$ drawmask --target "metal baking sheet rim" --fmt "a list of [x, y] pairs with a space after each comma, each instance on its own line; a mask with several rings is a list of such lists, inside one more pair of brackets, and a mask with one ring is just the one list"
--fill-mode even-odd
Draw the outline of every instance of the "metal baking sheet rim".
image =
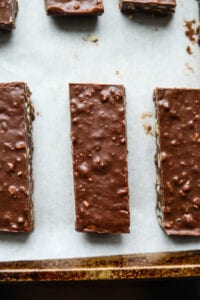
[[184, 252], [173, 252], [126, 255], [103, 257], [52, 260], [9, 262], [0, 263], [0, 282], [28, 282], [33, 281], [37, 282], [41, 281], [45, 282], [54, 281], [77, 281], [100, 280], [131, 280], [154, 279], [184, 278], [191, 277], [200, 277], [200, 251], [186, 251]]

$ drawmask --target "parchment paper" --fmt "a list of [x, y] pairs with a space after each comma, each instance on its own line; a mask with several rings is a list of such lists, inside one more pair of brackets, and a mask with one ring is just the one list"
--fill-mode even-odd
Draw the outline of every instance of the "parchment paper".
[[[177, 238], [167, 237], [158, 224], [155, 212], [156, 203], [154, 154], [155, 150], [155, 137], [146, 134], [140, 115], [149, 112], [154, 113], [152, 95], [154, 87], [192, 87], [196, 88], [200, 86], [200, 53], [198, 45], [191, 45], [194, 54], [189, 56], [185, 48], [191, 44], [185, 35], [184, 20], [198, 19], [197, 0], [178, 0], [176, 15], [164, 18], [139, 15], [130, 20], [127, 16], [121, 14], [118, 8], [118, 0], [105, 0], [105, 14], [98, 18], [58, 18], [46, 17], [43, 0], [19, 0], [20, 9], [17, 19], [16, 30], [11, 34], [0, 34], [0, 82], [19, 81], [26, 81], [33, 93], [32, 98], [38, 115], [34, 124], [34, 172], [35, 188], [34, 192], [35, 230], [30, 234], [0, 234], [0, 261], [80, 257], [104, 255], [200, 249], [200, 238]], [[68, 87], [68, 82], [121, 83], [125, 85], [127, 94], [127, 110], [129, 157], [129, 173], [131, 216], [131, 235], [101, 236], [77, 233], [74, 229], [74, 201], [71, 153]], [[91, 36], [98, 37], [98, 42], [94, 43], [90, 41]], [[146, 123], [155, 121], [151, 118], [146, 119]]]

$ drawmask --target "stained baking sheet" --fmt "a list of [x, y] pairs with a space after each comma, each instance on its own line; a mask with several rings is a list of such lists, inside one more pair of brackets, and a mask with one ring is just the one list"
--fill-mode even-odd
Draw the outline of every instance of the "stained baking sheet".
[[[11, 34], [0, 33], [0, 82], [19, 81], [26, 81], [32, 90], [32, 97], [37, 115], [34, 124], [34, 175], [35, 187], [34, 191], [35, 231], [30, 234], [0, 234], [0, 261], [80, 257], [134, 253], [170, 251], [200, 249], [200, 240], [196, 238], [183, 238], [167, 237], [158, 225], [155, 212], [156, 196], [154, 187], [156, 175], [154, 163], [155, 137], [150, 134], [155, 130], [148, 127], [154, 123], [154, 110], [152, 95], [154, 87], [199, 87], [200, 77], [200, 52], [198, 44], [192, 44], [185, 35], [184, 20], [198, 20], [198, 6], [195, 0], [178, 0], [176, 14], [172, 17], [135, 16], [133, 19], [121, 14], [118, 8], [118, 0], [105, 0], [105, 14], [98, 18], [54, 18], [45, 16], [44, 0], [18, 0], [20, 8], [15, 31]], [[131, 234], [112, 236], [76, 233], [74, 229], [74, 202], [70, 134], [68, 82], [121, 83], [125, 85], [127, 94], [127, 107], [129, 162], [129, 174], [131, 217]], [[190, 45], [193, 54], [189, 55], [185, 49]], [[99, 42], [92, 42], [97, 38]]]

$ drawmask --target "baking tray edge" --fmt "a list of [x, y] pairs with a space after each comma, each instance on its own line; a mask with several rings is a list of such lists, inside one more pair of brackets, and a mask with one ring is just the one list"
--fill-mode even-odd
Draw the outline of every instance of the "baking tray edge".
[[14, 282], [43, 281], [73, 281], [96, 280], [123, 280], [146, 279], [177, 278], [196, 277], [200, 277], [200, 251], [187, 251], [183, 252], [168, 252], [158, 253], [140, 254], [126, 255], [88, 258], [43, 260], [37, 261], [0, 262], [0, 282]]

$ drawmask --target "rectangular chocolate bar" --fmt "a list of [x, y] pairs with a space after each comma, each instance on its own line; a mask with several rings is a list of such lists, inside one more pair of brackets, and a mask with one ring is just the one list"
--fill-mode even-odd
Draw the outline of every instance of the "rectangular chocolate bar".
[[76, 212], [76, 230], [82, 232], [111, 233], [128, 233], [130, 224], [129, 207], [128, 173], [127, 162], [127, 143], [126, 130], [125, 107], [125, 88], [121, 85], [76, 84], [70, 84], [71, 129], [71, 135], [73, 146], [73, 158]]
[[17, 0], [0, 0], [0, 30], [11, 30], [15, 28], [15, 19], [17, 15], [18, 9], [18, 4]]
[[18, 82], [16, 83], [0, 83], [0, 209], [0, 231], [21, 232], [28, 232], [33, 229], [32, 196], [33, 190], [32, 173], [32, 121], [34, 117], [33, 107], [30, 98], [30, 93], [26, 84], [22, 82]]
[[160, 14], [170, 14], [175, 12], [176, 4], [176, 0], [120, 0], [120, 7], [122, 11], [126, 13], [139, 12], [146, 12]]
[[156, 133], [157, 145], [157, 177], [158, 215], [161, 225], [168, 235], [183, 235], [200, 236], [200, 90], [196, 89], [165, 89], [157, 88], [154, 93], [154, 98], [156, 107], [157, 123]]
[[60, 16], [71, 15], [73, 16], [78, 15], [99, 15], [103, 14], [104, 11], [103, 0], [46, 0], [46, 10], [48, 15]]
[[198, 4], [199, 18], [199, 25], [197, 30], [198, 38], [198, 43], [200, 46], [200, 0], [198, 0]]

